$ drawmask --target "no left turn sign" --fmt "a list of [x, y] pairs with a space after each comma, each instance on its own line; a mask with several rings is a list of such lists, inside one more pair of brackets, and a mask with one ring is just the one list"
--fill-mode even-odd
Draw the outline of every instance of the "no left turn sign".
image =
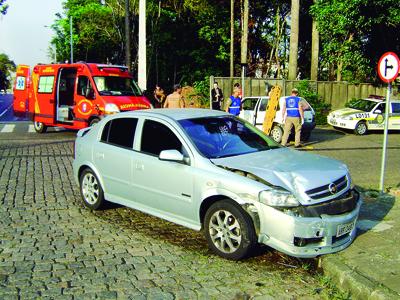
[[388, 53], [383, 54], [378, 63], [378, 74], [382, 81], [389, 83], [396, 79], [398, 75], [400, 62], [398, 57], [395, 53], [391, 52], [386, 52]]

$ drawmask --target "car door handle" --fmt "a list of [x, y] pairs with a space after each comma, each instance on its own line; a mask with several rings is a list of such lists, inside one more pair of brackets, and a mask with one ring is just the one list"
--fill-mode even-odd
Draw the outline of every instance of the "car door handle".
[[135, 168], [138, 170], [144, 170], [144, 165], [140, 163], [136, 163]]
[[104, 153], [101, 153], [97, 152], [96, 154], [95, 152], [95, 157], [100, 159], [104, 159]]

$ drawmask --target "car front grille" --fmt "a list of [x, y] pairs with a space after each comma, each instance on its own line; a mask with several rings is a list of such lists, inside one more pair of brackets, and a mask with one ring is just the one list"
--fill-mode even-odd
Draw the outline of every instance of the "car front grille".
[[318, 217], [323, 214], [330, 215], [338, 215], [350, 212], [354, 210], [357, 206], [358, 202], [360, 198], [359, 193], [355, 190], [350, 190], [343, 195], [334, 199], [322, 203], [306, 206], [302, 206], [299, 210], [299, 214], [304, 217]]
[[331, 196], [332, 196], [341, 192], [347, 188], [348, 184], [348, 180], [346, 176], [344, 176], [329, 184], [325, 185], [306, 191], [306, 193], [311, 199], [318, 200]]

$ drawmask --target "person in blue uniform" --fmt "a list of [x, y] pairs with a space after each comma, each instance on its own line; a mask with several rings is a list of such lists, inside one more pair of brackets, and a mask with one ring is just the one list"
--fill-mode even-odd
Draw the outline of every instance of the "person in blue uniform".
[[304, 114], [300, 97], [298, 97], [298, 90], [294, 88], [291, 93], [291, 96], [287, 97], [286, 98], [282, 108], [282, 117], [284, 121], [284, 133], [282, 139], [282, 145], [286, 146], [289, 135], [293, 126], [294, 126], [295, 130], [295, 148], [301, 147], [300, 143], [301, 129], [304, 122]]
[[236, 116], [238, 116], [240, 113], [241, 103], [241, 99], [239, 96], [240, 90], [236, 88], [235, 87], [232, 94], [229, 98], [226, 107], [226, 112], [228, 112]]

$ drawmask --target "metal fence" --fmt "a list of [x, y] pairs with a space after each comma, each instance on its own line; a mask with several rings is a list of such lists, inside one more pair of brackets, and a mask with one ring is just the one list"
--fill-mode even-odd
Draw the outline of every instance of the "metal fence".
[[[346, 102], [354, 98], [365, 98], [371, 95], [386, 96], [386, 86], [377, 86], [367, 83], [355, 84], [351, 84], [347, 82], [315, 81], [309, 81], [311, 86], [315, 88], [318, 94], [326, 103], [330, 103], [333, 109], [343, 108]], [[296, 80], [270, 79], [245, 78], [244, 91], [244, 96], [257, 96], [266, 95], [266, 83], [270, 86], [279, 85], [282, 89], [282, 95], [289, 95], [292, 88], [294, 88], [300, 81]], [[210, 76], [210, 96], [214, 81], [218, 82], [219, 86], [222, 90], [225, 99], [231, 95], [234, 83], [241, 83], [242, 82], [240, 77], [218, 77]], [[399, 94], [395, 91], [394, 98], [399, 98]]]

